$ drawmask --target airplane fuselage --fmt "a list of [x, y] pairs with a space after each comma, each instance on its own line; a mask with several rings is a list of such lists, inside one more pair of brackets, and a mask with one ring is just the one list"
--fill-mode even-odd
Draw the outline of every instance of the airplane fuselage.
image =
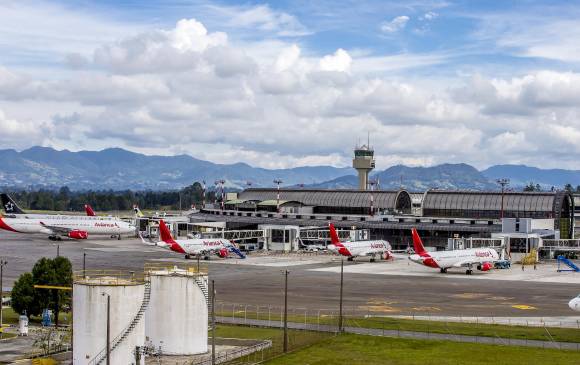
[[329, 249], [340, 254], [344, 256], [352, 257], [365, 256], [373, 256], [391, 252], [391, 246], [388, 241], [382, 240], [373, 240], [371, 241], [340, 242], [340, 245], [329, 245]]
[[49, 227], [56, 227], [65, 230], [76, 230], [85, 232], [90, 235], [115, 235], [130, 234], [135, 232], [134, 226], [129, 223], [113, 217], [83, 216], [51, 215], [28, 215], [17, 215], [5, 216], [0, 218], [0, 228], [6, 230], [21, 233], [40, 233], [52, 235], [57, 233]]
[[494, 249], [488, 248], [484, 248], [480, 249], [475, 249], [457, 250], [449, 251], [429, 252], [422, 255], [414, 254], [409, 257], [410, 260], [416, 263], [435, 268], [446, 269], [456, 267], [464, 267], [468, 266], [466, 263], [473, 265], [488, 263], [499, 260], [499, 255]]

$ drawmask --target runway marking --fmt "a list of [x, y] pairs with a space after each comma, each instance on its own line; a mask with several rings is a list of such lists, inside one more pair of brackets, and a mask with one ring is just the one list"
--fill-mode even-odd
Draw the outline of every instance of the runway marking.
[[537, 308], [532, 306], [526, 305], [512, 305], [513, 308], [524, 310], [536, 310]]
[[369, 306], [358, 306], [359, 309], [365, 310], [371, 312], [377, 312], [390, 313], [401, 312], [401, 309], [395, 308], [391, 306], [383, 305], [373, 305]]

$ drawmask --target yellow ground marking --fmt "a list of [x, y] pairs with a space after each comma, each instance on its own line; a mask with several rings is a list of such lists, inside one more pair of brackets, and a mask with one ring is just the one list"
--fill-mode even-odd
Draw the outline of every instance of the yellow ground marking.
[[423, 307], [413, 307], [412, 309], [416, 311], [441, 311], [441, 309], [437, 307], [421, 306]]
[[450, 296], [453, 297], [463, 299], [475, 299], [482, 298], [489, 295], [490, 294], [480, 293], [463, 293], [461, 294], [455, 294]]
[[536, 310], [537, 308], [532, 306], [526, 305], [512, 305], [513, 308], [524, 310]]

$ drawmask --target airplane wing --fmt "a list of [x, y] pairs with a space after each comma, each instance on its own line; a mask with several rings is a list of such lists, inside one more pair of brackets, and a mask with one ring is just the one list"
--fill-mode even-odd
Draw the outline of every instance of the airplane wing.
[[53, 234], [63, 235], [65, 236], [69, 234], [72, 230], [67, 228], [49, 225], [46, 224], [42, 222], [39, 223], [43, 226], [41, 227], [43, 227], [51, 231], [52, 231]]
[[[463, 260], [454, 264], [453, 267], [458, 267], [456, 268], [463, 267], [468, 267], [474, 265], [481, 265], [482, 263], [482, 261], [467, 260]], [[486, 260], [486, 262], [493, 262], [493, 260]]]

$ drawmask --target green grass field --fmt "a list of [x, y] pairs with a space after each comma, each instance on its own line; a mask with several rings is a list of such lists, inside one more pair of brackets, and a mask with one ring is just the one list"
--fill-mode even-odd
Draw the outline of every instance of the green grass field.
[[468, 364], [473, 365], [505, 364], [516, 365], [520, 364], [533, 365], [565, 365], [580, 364], [580, 352], [564, 351], [549, 349], [534, 349], [528, 348], [459, 343], [439, 341], [426, 341], [386, 338], [345, 334], [325, 340], [319, 343], [286, 355], [276, 358], [265, 363], [271, 365], [281, 365], [304, 364], [315, 365], [319, 364], [348, 365], [362, 364], [367, 365], [381, 364], [406, 365], [425, 365], [429, 364], [446, 365]]
[[[360, 317], [344, 317], [344, 327], [349, 326], [363, 328], [373, 328], [389, 330], [412, 331], [447, 334], [480, 336], [535, 340], [552, 340], [566, 342], [580, 342], [580, 329], [560, 328], [547, 328], [548, 333], [543, 327], [534, 327], [468, 323], [430, 321], [381, 317], [364, 318]], [[338, 319], [332, 316], [316, 317], [292, 314], [288, 316], [290, 322], [326, 325], [337, 325]], [[247, 319], [256, 319], [280, 321], [281, 317], [279, 313], [253, 312], [248, 311], [246, 315]], [[232, 317], [232, 311], [217, 312], [216, 316]], [[236, 318], [244, 318], [243, 312], [236, 312]]]
[[[10, 308], [4, 308], [3, 313], [3, 320], [4, 324], [17, 324], [19, 315]], [[62, 325], [69, 324], [71, 313], [60, 313], [59, 316], [60, 322], [59, 320], [59, 325], [62, 324]], [[40, 324], [43, 319], [39, 316], [30, 316], [30, 324]]]

